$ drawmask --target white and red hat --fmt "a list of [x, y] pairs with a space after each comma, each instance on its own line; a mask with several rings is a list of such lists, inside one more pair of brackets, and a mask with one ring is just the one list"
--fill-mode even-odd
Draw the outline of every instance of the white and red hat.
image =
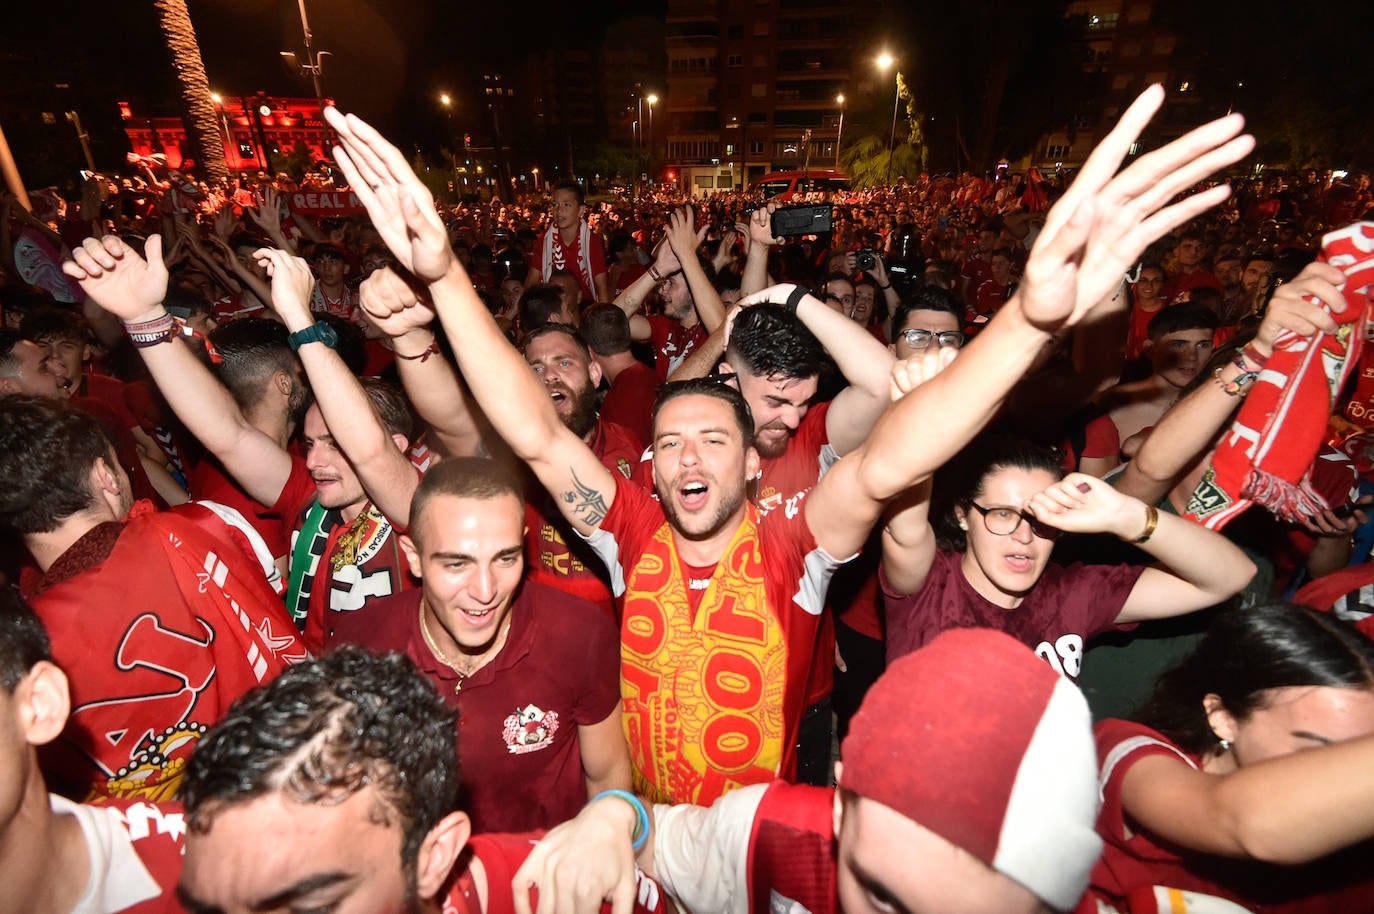
[[926, 646], [895, 661], [869, 691], [842, 747], [842, 788], [890, 808], [949, 841], [1020, 884], [1057, 910], [1069, 910], [1077, 905], [1102, 847], [1094, 826], [1098, 810], [1096, 755], [1088, 706], [1077, 686], [1051, 669], [1027, 647], [1004, 633], [985, 629], [956, 629], [943, 632]]

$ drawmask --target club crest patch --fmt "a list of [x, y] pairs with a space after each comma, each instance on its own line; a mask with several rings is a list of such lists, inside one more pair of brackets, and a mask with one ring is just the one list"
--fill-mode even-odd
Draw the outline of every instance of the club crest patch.
[[511, 754], [523, 754], [540, 750], [551, 744], [560, 724], [557, 711], [545, 711], [533, 704], [529, 704], [507, 717], [504, 722], [503, 738]]

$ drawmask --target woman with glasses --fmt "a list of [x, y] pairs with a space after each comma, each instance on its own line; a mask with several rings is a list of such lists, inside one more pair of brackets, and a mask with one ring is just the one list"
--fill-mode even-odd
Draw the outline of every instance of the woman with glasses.
[[[1085, 643], [1096, 634], [1145, 620], [1180, 615], [1220, 603], [1242, 589], [1256, 570], [1248, 558], [1222, 536], [1117, 492], [1103, 481], [1079, 473], [1062, 478], [1060, 453], [1018, 437], [992, 434], [975, 442], [936, 476], [936, 484], [947, 502], [938, 539], [930, 523], [930, 483], [919, 485], [885, 527], [882, 575], [885, 594], [888, 662], [921, 646], [942, 630], [958, 627], [994, 627], [1021, 639], [1057, 670], [1073, 679], [1079, 675]], [[1154, 567], [1049, 564], [1059, 532], [1111, 535], [1136, 545], [1160, 563]]]

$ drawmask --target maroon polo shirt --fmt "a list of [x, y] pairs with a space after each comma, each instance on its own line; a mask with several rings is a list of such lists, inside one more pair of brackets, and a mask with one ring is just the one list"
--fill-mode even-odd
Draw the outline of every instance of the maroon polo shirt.
[[354, 644], [376, 651], [403, 651], [435, 686], [445, 701], [459, 712], [460, 806], [470, 814], [477, 833], [514, 832], [548, 829], [575, 816], [588, 801], [578, 740], [578, 727], [599, 723], [614, 711], [619, 701], [619, 635], [612, 620], [594, 604], [526, 579], [512, 606], [510, 633], [500, 652], [483, 667], [463, 681], [428, 648], [419, 627], [420, 589], [369, 602], [362, 610], [341, 615], [329, 645]]

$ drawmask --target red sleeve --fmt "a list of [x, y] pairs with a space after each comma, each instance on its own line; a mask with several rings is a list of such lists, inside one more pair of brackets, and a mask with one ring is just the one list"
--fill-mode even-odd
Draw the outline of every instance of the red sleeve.
[[1102, 803], [1098, 821], [1099, 834], [1116, 836], [1124, 834], [1125, 814], [1122, 807], [1121, 790], [1125, 775], [1135, 763], [1144, 758], [1156, 755], [1168, 756], [1192, 767], [1197, 767], [1184, 752], [1166, 740], [1162, 735], [1143, 725], [1130, 721], [1106, 718], [1095, 725], [1094, 732], [1099, 758], [1099, 786]]
[[1109, 415], [1104, 413], [1091, 420], [1085, 427], [1085, 441], [1080, 458], [1119, 458], [1121, 446], [1119, 431]]
[[280, 517], [283, 530], [288, 543], [303, 510], [308, 503], [316, 497], [316, 487], [304, 460], [293, 455], [290, 474], [278, 498], [271, 507], [272, 512]]

